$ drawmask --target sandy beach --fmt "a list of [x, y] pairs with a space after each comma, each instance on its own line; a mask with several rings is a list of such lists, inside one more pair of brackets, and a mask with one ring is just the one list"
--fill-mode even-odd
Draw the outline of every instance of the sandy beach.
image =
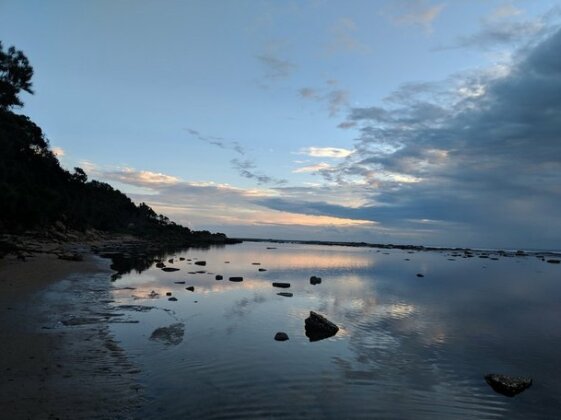
[[0, 259], [0, 340], [0, 408], [3, 418], [18, 419], [121, 419], [132, 418], [132, 413], [141, 400], [142, 391], [134, 379], [138, 369], [129, 362], [121, 348], [112, 338], [108, 327], [110, 322], [127, 322], [109, 308], [111, 287], [109, 261], [87, 253], [82, 261], [64, 261], [52, 253], [27, 254], [24, 262], [12, 255]]

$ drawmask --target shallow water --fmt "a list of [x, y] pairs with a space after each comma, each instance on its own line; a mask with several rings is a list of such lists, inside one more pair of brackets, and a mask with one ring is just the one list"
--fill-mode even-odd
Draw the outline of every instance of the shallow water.
[[[133, 323], [113, 324], [112, 331], [138, 367], [148, 402], [137, 416], [147, 418], [493, 418], [557, 418], [561, 412], [561, 364], [558, 353], [561, 346], [561, 266], [545, 263], [534, 256], [492, 259], [452, 257], [450, 252], [425, 252], [292, 244], [246, 243], [219, 248], [191, 250], [168, 256], [176, 272], [165, 272], [153, 266], [143, 272], [125, 274], [114, 283], [114, 305], [141, 305], [155, 308], [142, 312], [119, 308]], [[496, 393], [484, 382], [483, 375], [492, 372], [533, 377], [534, 386], [512, 399]], [[336, 336], [311, 343], [305, 334], [304, 321], [311, 309], [322, 314], [341, 327]], [[150, 336], [156, 329], [182, 323], [183, 335], [168, 342]], [[290, 289], [272, 288], [272, 281], [291, 282]], [[281, 330], [291, 338], [279, 343], [272, 337]], [[311, 275], [322, 277], [322, 283], [314, 286], [309, 281]], [[204, 267], [187, 262], [187, 258], [207, 261]], [[243, 283], [229, 282], [229, 276], [244, 276]], [[178, 300], [169, 302], [166, 292], [171, 292]], [[293, 292], [293, 297], [278, 296], [279, 292]], [[215, 280], [216, 273], [224, 276], [224, 280]], [[152, 290], [160, 295], [149, 299]], [[206, 273], [188, 274], [203, 269]], [[194, 285], [194, 292], [184, 289]]]

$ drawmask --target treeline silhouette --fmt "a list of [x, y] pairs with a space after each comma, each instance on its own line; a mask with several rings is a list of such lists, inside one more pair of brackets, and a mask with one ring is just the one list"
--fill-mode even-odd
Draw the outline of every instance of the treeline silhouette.
[[14, 113], [11, 109], [24, 105], [18, 95], [23, 90], [32, 93], [30, 80], [33, 74], [33, 70], [24, 54], [11, 47], [5, 52], [0, 41], [0, 232], [16, 233], [32, 229], [43, 229], [62, 224], [66, 228], [84, 231], [90, 228], [108, 232], [129, 233], [139, 236], [183, 243], [196, 242], [208, 242], [223, 243], [229, 241], [223, 233], [212, 234], [207, 231], [194, 231], [173, 222], [163, 215], [159, 215], [145, 203], [136, 206], [129, 197], [107, 184], [94, 180], [89, 181], [85, 172], [80, 168], [74, 168], [73, 174], [61, 167], [41, 129], [26, 116]]

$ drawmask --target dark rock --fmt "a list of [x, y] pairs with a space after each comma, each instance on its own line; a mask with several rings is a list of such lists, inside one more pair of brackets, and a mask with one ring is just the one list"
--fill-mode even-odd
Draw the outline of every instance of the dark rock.
[[162, 262], [157, 262], [155, 266], [158, 268], [164, 268], [165, 266], [166, 265]]
[[83, 261], [83, 256], [77, 253], [63, 253], [65, 254], [60, 254], [58, 255], [58, 259], [70, 261]]
[[230, 263], [230, 261], [226, 261], [223, 263], [228, 264]]
[[230, 277], [229, 280], [233, 282], [239, 282], [243, 281], [243, 277]]
[[198, 265], [202, 266], [206, 266], [206, 261], [195, 261], [195, 264]]
[[559, 264], [560, 262], [560, 260], [556, 259], [551, 259], [547, 260], [547, 263], [555, 264]]
[[215, 280], [223, 280], [223, 276], [221, 275], [216, 275], [215, 278]]
[[170, 292], [166, 292], [166, 296], [170, 296], [173, 294]]
[[424, 277], [424, 275], [420, 273], [417, 273], [416, 276], [419, 277]]
[[267, 247], [266, 249], [270, 250], [277, 249], [276, 247]]
[[188, 290], [192, 292], [194, 292], [195, 289], [194, 286], [193, 286], [186, 287], [186, 290]]
[[261, 265], [261, 263], [257, 262], [253, 262], [252, 265]]
[[275, 340], [278, 341], [285, 341], [289, 340], [289, 338], [287, 334], [283, 332], [277, 332], [274, 337]]
[[179, 300], [175, 297], [172, 297], [168, 298], [168, 301], [175, 301]]
[[175, 263], [174, 262], [174, 259], [172, 258], [167, 261], [171, 264]]
[[322, 279], [319, 277], [315, 276], [311, 276], [310, 279], [310, 284], [312, 285], [316, 285], [321, 283]]
[[505, 375], [497, 374], [489, 374], [485, 376], [486, 382], [497, 392], [507, 396], [512, 397], [520, 393], [532, 385], [532, 379], [525, 377], [513, 377]]
[[203, 274], [207, 272], [204, 270], [199, 270], [194, 273], [199, 274]]
[[259, 272], [263, 272], [268, 271], [264, 268], [259, 268], [258, 270]]
[[293, 293], [287, 292], [279, 292], [281, 293], [277, 293], [277, 295], [285, 297], [293, 297]]
[[159, 294], [153, 290], [148, 294], [149, 299], [150, 298], [155, 298], [159, 296]]
[[165, 267], [161, 269], [162, 271], [167, 272], [173, 272], [181, 270], [179, 268], [169, 267]]
[[154, 330], [150, 337], [150, 340], [157, 341], [167, 345], [175, 345], [179, 344], [183, 340], [184, 332], [184, 324], [180, 323], [176, 323], [171, 325], [167, 327], [161, 327]]
[[273, 282], [272, 285], [273, 287], [284, 288], [289, 288], [291, 286], [290, 283], [278, 282]]
[[310, 315], [305, 321], [305, 327], [306, 335], [310, 341], [317, 341], [334, 336], [338, 332], [339, 328], [333, 323], [321, 315], [314, 312], [310, 310]]
[[178, 281], [174, 282], [174, 284], [184, 284], [187, 282], [183, 281]]
[[184, 261], [186, 259], [184, 257], [180, 257], [179, 259], [180, 261]]

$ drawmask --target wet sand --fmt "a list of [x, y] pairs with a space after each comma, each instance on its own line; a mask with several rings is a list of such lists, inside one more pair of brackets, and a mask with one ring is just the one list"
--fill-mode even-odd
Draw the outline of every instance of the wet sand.
[[123, 315], [111, 311], [109, 304], [111, 283], [109, 261], [87, 254], [82, 262], [64, 261], [49, 253], [29, 255], [24, 262], [10, 255], [0, 260], [0, 410], [3, 418], [18, 419], [132, 419], [134, 410], [141, 403], [142, 391], [136, 381], [137, 368], [128, 361], [125, 354], [109, 333], [109, 324], [113, 322], [128, 322]]

